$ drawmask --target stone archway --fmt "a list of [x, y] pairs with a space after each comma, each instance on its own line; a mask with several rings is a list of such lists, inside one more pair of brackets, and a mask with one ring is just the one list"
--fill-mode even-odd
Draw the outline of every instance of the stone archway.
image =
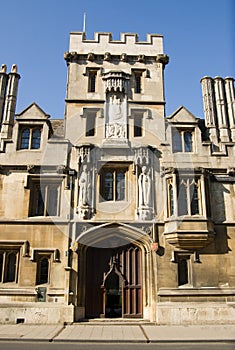
[[[98, 226], [94, 226], [80, 235], [77, 240], [79, 246], [78, 275], [78, 297], [77, 301], [80, 308], [84, 308], [84, 318], [115, 317], [115, 313], [108, 316], [107, 308], [111, 309], [114, 306], [119, 317], [128, 318], [140, 318], [145, 317], [149, 318], [148, 314], [151, 307], [151, 301], [152, 289], [149, 282], [151, 278], [152, 266], [149, 259], [150, 255], [152, 241], [150, 236], [140, 229], [126, 224], [102, 224]], [[114, 280], [114, 290], [107, 294], [107, 279], [111, 272]], [[111, 293], [115, 293], [120, 296], [112, 297]], [[111, 265], [115, 260], [115, 268]]]

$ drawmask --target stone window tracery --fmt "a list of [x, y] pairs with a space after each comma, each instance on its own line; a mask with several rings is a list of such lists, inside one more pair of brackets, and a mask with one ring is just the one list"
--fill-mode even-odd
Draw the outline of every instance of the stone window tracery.
[[[200, 216], [204, 215], [205, 217], [207, 214], [207, 203], [206, 190], [205, 186], [201, 184], [207, 181], [202, 180], [202, 176], [193, 176], [185, 175], [173, 174], [166, 178], [167, 199], [166, 206], [167, 217], [176, 216], [185, 216], [183, 215], [192, 216], [198, 215]], [[203, 205], [203, 200], [204, 202], [205, 205]]]

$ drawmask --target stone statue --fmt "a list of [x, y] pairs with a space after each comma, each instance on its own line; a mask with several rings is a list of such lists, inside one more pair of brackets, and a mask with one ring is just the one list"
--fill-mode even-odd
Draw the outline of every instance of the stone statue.
[[151, 180], [147, 170], [147, 167], [143, 165], [141, 174], [139, 176], [138, 180], [139, 198], [139, 207], [149, 207], [150, 203], [150, 196], [151, 184]]
[[122, 114], [121, 98], [115, 95], [114, 94], [111, 98], [111, 102], [109, 106], [109, 119], [113, 121], [117, 120], [122, 119], [123, 115]]
[[89, 175], [87, 167], [87, 165], [83, 165], [83, 170], [80, 176], [79, 181], [79, 189], [80, 187], [79, 194], [79, 206], [87, 206], [89, 203], [89, 196], [90, 186]]

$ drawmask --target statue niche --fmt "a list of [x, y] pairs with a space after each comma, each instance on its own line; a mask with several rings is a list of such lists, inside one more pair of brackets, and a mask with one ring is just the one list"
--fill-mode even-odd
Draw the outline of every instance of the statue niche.
[[79, 178], [79, 186], [78, 207], [78, 213], [80, 218], [83, 219], [89, 219], [91, 215], [91, 175], [89, 170], [86, 164], [84, 164], [80, 175]]
[[129, 79], [129, 75], [121, 71], [111, 71], [103, 74], [103, 79], [105, 83], [106, 100], [105, 105], [105, 142], [110, 143], [114, 142], [118, 143], [122, 143], [127, 141], [127, 83]]
[[123, 94], [118, 92], [112, 92], [107, 94], [106, 105], [106, 138], [109, 139], [125, 139], [127, 135], [126, 132], [126, 105]]

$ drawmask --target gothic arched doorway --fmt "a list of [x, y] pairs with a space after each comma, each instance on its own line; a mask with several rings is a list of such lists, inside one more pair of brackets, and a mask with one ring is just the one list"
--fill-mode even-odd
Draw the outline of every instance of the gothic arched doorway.
[[125, 246], [116, 248], [102, 248], [88, 247], [86, 254], [86, 269], [85, 312], [87, 318], [108, 317], [141, 318], [143, 310], [142, 301], [142, 252], [140, 248], [132, 243]]

